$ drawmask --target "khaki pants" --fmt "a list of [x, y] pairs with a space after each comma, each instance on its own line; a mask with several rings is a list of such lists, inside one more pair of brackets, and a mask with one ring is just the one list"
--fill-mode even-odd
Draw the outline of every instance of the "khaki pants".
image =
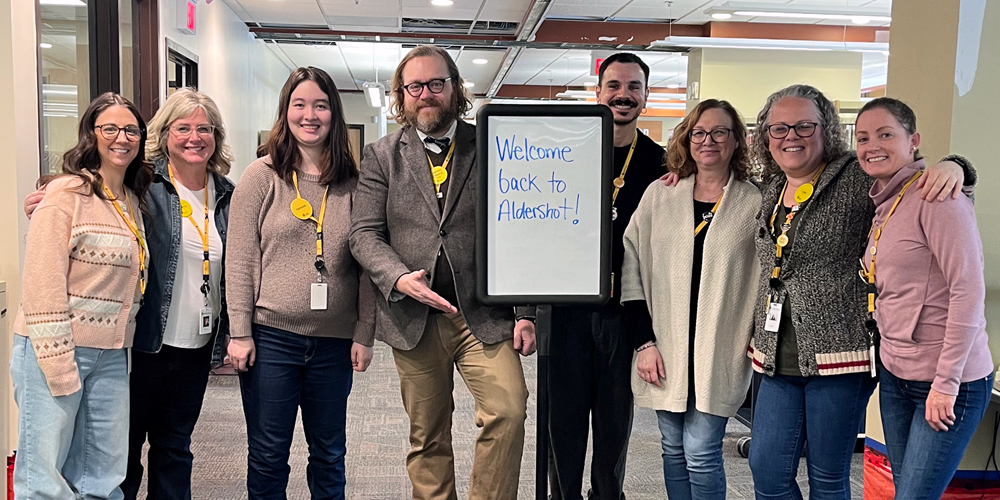
[[407, 456], [407, 469], [413, 488], [413, 498], [419, 500], [456, 500], [453, 451], [451, 438], [454, 379], [453, 370], [456, 366], [475, 400], [475, 424], [482, 429], [476, 441], [474, 461], [469, 489], [469, 500], [511, 500], [517, 498], [517, 494], [524, 436], [527, 395], [520, 359], [510, 340], [495, 345], [486, 345], [474, 337], [461, 314], [433, 314], [429, 316], [424, 334], [415, 348], [409, 351], [394, 349], [393, 353], [400, 379], [403, 404], [410, 420], [410, 437], [411, 449]]

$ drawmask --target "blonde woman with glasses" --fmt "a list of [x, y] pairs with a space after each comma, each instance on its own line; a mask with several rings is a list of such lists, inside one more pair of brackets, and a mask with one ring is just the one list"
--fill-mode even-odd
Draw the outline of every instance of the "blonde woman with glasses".
[[[190, 450], [191, 435], [200, 412], [211, 364], [221, 364], [224, 339], [230, 330], [225, 300], [222, 257], [226, 239], [230, 196], [235, 186], [226, 177], [232, 160], [221, 115], [213, 99], [193, 89], [181, 89], [171, 95], [149, 124], [146, 154], [156, 167], [151, 185], [143, 200], [149, 209], [144, 218], [150, 255], [149, 281], [142, 309], [137, 316], [130, 384], [131, 397], [127, 476], [121, 486], [126, 499], [136, 499], [143, 474], [141, 455], [144, 443], [148, 440], [148, 497], [159, 499], [191, 499], [190, 482], [193, 456]], [[35, 193], [26, 202], [27, 210], [40, 193]]]

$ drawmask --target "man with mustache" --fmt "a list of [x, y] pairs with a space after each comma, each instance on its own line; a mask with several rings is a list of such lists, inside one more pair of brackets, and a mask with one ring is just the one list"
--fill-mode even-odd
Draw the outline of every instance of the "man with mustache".
[[404, 407], [410, 419], [410, 449], [406, 461], [414, 499], [457, 499], [451, 438], [454, 368], [458, 369], [475, 400], [475, 424], [482, 429], [477, 439], [468, 499], [516, 499], [524, 437], [527, 394], [519, 355], [527, 356], [535, 351], [534, 308], [502, 308], [485, 306], [476, 299], [476, 271], [474, 263], [477, 166], [475, 128], [459, 118], [472, 107], [454, 61], [443, 48], [422, 45], [411, 50], [398, 65], [392, 80], [394, 99], [391, 109], [402, 128], [365, 148], [352, 210], [351, 249], [358, 262], [369, 272], [378, 291], [376, 338], [390, 344], [399, 376]]
[[637, 120], [644, 108], [648, 94], [649, 67], [637, 56], [629, 53], [617, 53], [607, 58], [600, 66], [596, 100], [611, 109], [614, 120], [614, 182], [612, 258], [612, 297], [606, 305], [597, 308], [555, 307], [553, 313], [549, 380], [551, 461], [550, 478], [553, 500], [581, 500], [584, 467], [589, 430], [593, 428], [593, 451], [589, 499], [614, 500], [625, 499], [622, 492], [628, 443], [631, 430], [633, 400], [630, 378], [633, 352], [649, 339], [633, 339], [622, 325], [624, 309], [619, 301], [621, 268], [624, 257], [623, 234], [647, 186], [664, 174], [664, 149], [637, 129]]

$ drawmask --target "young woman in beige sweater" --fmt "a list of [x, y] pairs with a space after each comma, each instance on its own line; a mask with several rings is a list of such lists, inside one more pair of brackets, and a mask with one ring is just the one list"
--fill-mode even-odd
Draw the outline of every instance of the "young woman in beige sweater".
[[49, 183], [46, 196], [34, 213], [27, 237], [21, 306], [14, 324], [15, 337], [10, 367], [19, 414], [19, 442], [13, 482], [16, 498], [121, 498], [120, 484], [126, 473], [129, 400], [127, 348], [131, 346], [141, 295], [146, 282], [147, 250], [141, 211], [146, 209], [142, 198], [151, 181], [152, 168], [144, 159], [145, 125], [136, 108], [118, 94], [105, 93], [93, 101], [79, 122], [79, 143], [63, 157], [63, 170], [67, 174]]

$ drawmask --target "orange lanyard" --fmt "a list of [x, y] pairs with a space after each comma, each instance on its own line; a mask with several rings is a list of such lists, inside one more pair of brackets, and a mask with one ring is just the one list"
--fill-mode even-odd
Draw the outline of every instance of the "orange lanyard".
[[291, 209], [294, 216], [302, 221], [311, 220], [317, 223], [316, 258], [315, 265], [317, 272], [317, 278], [321, 279], [321, 271], [326, 267], [323, 258], [323, 222], [325, 218], [325, 212], [327, 204], [327, 197], [329, 189], [329, 185], [326, 186], [324, 193], [318, 218], [312, 216], [312, 206], [308, 201], [301, 197], [297, 180], [297, 174], [293, 170], [292, 178], [296, 193], [296, 197], [291, 204]]
[[[782, 249], [789, 243], [788, 232], [791, 228], [792, 221], [802, 207], [812, 196], [814, 192], [814, 187], [820, 176], [825, 169], [824, 163], [817, 171], [809, 182], [800, 186], [796, 189], [795, 196], [796, 204], [792, 206], [789, 212], [786, 216], [785, 222], [781, 225], [781, 233], [776, 240], [776, 246], [775, 265], [772, 274], [772, 279], [777, 279], [780, 274], [782, 255]], [[784, 198], [788, 185], [787, 178], [778, 200], [772, 212], [769, 224], [773, 235], [775, 232], [774, 224], [779, 206], [784, 203]]]
[[432, 161], [429, 154], [427, 156], [428, 162], [431, 170], [432, 178], [435, 188], [437, 198], [442, 198], [441, 187], [448, 177], [447, 167], [452, 157], [455, 150], [455, 142], [452, 142], [451, 146], [441, 166], [435, 166]]
[[144, 294], [146, 288], [145, 261], [146, 248], [144, 239], [136, 221], [133, 208], [128, 196], [128, 190], [123, 188], [125, 202], [128, 206], [129, 216], [126, 216], [117, 202], [117, 199], [107, 186], [103, 186], [104, 190], [110, 201], [118, 214], [135, 237], [138, 244], [139, 264], [140, 278], [139, 276], [140, 288], [140, 293]]
[[210, 270], [209, 247], [209, 204], [208, 187], [209, 177], [207, 171], [204, 192], [204, 232], [198, 225], [193, 216], [192, 209], [190, 203], [180, 197], [175, 178], [171, 167], [168, 163], [168, 170], [169, 178], [180, 200], [181, 212], [181, 216], [186, 218], [190, 221], [197, 231], [202, 241], [203, 253], [203, 283], [201, 290], [207, 302], [210, 289]]
[[[694, 232], [694, 236], [696, 236], [708, 225], [709, 221], [713, 219], [716, 212], [724, 196], [724, 192], [717, 201], [713, 207], [710, 212], [703, 214], [703, 219], [701, 223], [695, 228]], [[710, 217], [708, 214], [711, 213]]]

